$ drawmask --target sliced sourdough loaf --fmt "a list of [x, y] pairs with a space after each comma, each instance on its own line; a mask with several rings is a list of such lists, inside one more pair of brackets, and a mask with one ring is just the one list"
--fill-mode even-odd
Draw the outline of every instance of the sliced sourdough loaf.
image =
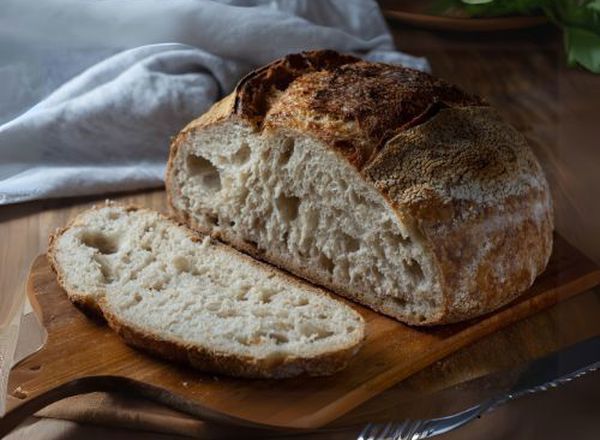
[[448, 323], [463, 320], [494, 310], [524, 292], [545, 267], [551, 253], [553, 224], [550, 192], [542, 170], [524, 138], [481, 99], [429, 75], [401, 67], [363, 61], [327, 50], [287, 56], [245, 77], [234, 92], [186, 127], [173, 141], [167, 173], [167, 191], [174, 216], [195, 229], [206, 232], [242, 250], [407, 323], [419, 325]]
[[153, 211], [109, 204], [82, 212], [72, 223], [51, 237], [48, 255], [59, 282], [73, 302], [106, 318], [108, 324], [130, 344], [169, 359], [186, 362], [201, 370], [243, 377], [283, 378], [299, 375], [327, 375], [343, 368], [357, 351], [364, 337], [364, 323], [362, 317], [350, 307], [319, 289], [253, 259], [207, 237], [199, 237], [184, 227]]

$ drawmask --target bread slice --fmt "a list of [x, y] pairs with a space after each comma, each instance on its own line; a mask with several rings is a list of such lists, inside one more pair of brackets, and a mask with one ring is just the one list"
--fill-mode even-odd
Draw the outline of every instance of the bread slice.
[[72, 301], [105, 317], [111, 327], [130, 344], [169, 359], [186, 362], [200, 370], [243, 377], [281, 378], [299, 375], [328, 375], [343, 368], [357, 351], [364, 337], [365, 325], [359, 313], [321, 290], [214, 241], [207, 237], [201, 238], [184, 227], [153, 211], [109, 204], [83, 212], [68, 226], [51, 237], [48, 255], [60, 283]]
[[172, 211], [180, 221], [331, 290], [409, 324], [420, 325], [444, 324], [471, 318], [496, 309], [524, 292], [544, 269], [551, 253], [553, 224], [551, 196], [544, 174], [523, 136], [499, 117], [482, 99], [424, 73], [397, 66], [366, 62], [326, 50], [290, 55], [246, 76], [233, 93], [185, 128], [173, 141], [167, 173], [167, 191]]

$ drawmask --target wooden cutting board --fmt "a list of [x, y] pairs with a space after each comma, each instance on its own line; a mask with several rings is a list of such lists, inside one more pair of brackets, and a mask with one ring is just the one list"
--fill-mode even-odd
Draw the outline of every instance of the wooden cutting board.
[[501, 328], [588, 289], [600, 283], [600, 272], [597, 266], [561, 238], [556, 235], [553, 254], [547, 269], [523, 297], [492, 314], [463, 323], [431, 328], [412, 328], [356, 305], [367, 321], [367, 339], [365, 345], [347, 369], [331, 377], [281, 380], [244, 380], [205, 374], [149, 356], [127, 346], [106, 326], [87, 317], [69, 302], [64, 292], [58, 285], [45, 257], [40, 255], [34, 262], [29, 275], [28, 293], [48, 332], [48, 340], [44, 348], [14, 368], [10, 375], [9, 392], [19, 400], [0, 423], [10, 424], [26, 412], [32, 412], [61, 397], [93, 391], [116, 390], [137, 393], [193, 415], [223, 422], [256, 424], [292, 428], [315, 428], [323, 426], [410, 375], [455, 351]]

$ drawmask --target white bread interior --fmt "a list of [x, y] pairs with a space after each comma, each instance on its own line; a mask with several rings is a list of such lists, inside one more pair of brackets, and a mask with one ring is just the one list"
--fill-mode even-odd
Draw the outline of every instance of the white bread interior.
[[[164, 354], [186, 351], [189, 362], [195, 367], [209, 371], [251, 377], [287, 377], [302, 374], [329, 374], [342, 367], [357, 350], [364, 336], [364, 323], [360, 315], [348, 306], [313, 287], [206, 237], [202, 240], [185, 228], [155, 212], [141, 209], [129, 209], [115, 204], [85, 211], [52, 239], [49, 254], [60, 281], [72, 300], [78, 303], [96, 306], [113, 327], [125, 336], [129, 343]], [[165, 346], [153, 350], [154, 344], [148, 341]]]
[[170, 167], [172, 181], [169, 187], [178, 189], [169, 195], [176, 211], [186, 212], [193, 227], [221, 236], [239, 248], [257, 249], [260, 256], [298, 274], [341, 293], [348, 292], [350, 298], [387, 310], [409, 322], [433, 321], [443, 313], [444, 301], [434, 260], [423, 239], [388, 208], [382, 196], [348, 162], [337, 157], [337, 153], [310, 136], [284, 130], [256, 132], [244, 124], [227, 121], [201, 129], [181, 143]]

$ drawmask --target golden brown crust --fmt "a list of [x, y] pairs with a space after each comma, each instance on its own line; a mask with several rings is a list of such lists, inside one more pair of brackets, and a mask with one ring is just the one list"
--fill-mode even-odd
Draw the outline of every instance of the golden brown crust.
[[[64, 280], [64, 275], [56, 258], [56, 240], [77, 221], [77, 217], [66, 226], [58, 229], [50, 235], [47, 255], [52, 269], [57, 274], [57, 282], [74, 304], [87, 314], [95, 318], [105, 320], [113, 330], [119, 334], [128, 344], [164, 358], [189, 365], [202, 371], [248, 378], [279, 378], [294, 377], [299, 375], [314, 376], [330, 375], [346, 367], [352, 358], [359, 350], [365, 338], [364, 331], [357, 343], [348, 347], [310, 357], [276, 357], [269, 359], [257, 359], [213, 351], [203, 347], [193, 346], [175, 338], [160, 339], [131, 323], [123, 321], [113, 314], [103, 298], [96, 300], [86, 293], [74, 291], [67, 286]], [[232, 254], [232, 258], [241, 258], [268, 271], [277, 272], [278, 276], [286, 277], [289, 284], [310, 290], [316, 295], [332, 296], [327, 292], [316, 286], [311, 285], [285, 272], [280, 272], [268, 265], [256, 260], [229, 247], [216, 242], [221, 249]], [[199, 242], [204, 238], [174, 218], [169, 218], [185, 229], [192, 240]], [[131, 205], [124, 207], [127, 211], [146, 210], [136, 206]], [[94, 206], [92, 210], [101, 208]], [[112, 201], [107, 203], [116, 205]]]
[[359, 62], [358, 58], [328, 50], [322, 50], [289, 55], [249, 74], [241, 80], [236, 89], [234, 111], [237, 115], [250, 122], [258, 128], [263, 125], [265, 117], [273, 105], [286, 90], [296, 79], [300, 79], [310, 72], [328, 71]]
[[[287, 57], [248, 75], [228, 99], [227, 111], [205, 116], [184, 130], [186, 136], [209, 125], [234, 119], [259, 131], [283, 130], [318, 139], [350, 164], [381, 193], [396, 216], [423, 237], [440, 275], [446, 311], [423, 321], [410, 324], [441, 324], [470, 318], [494, 310], [522, 293], [544, 269], [551, 253], [553, 221], [549, 188], [540, 166], [521, 135], [498, 117], [497, 113], [481, 99], [424, 73], [397, 66], [366, 62], [329, 52], [316, 51]], [[170, 178], [173, 168], [173, 159], [184, 138], [178, 138], [172, 147], [167, 175], [167, 188], [171, 207], [181, 221], [196, 227], [188, 213], [178, 211], [173, 203], [178, 190]], [[316, 275], [267, 252], [258, 256], [328, 287], [333, 287]], [[353, 296], [377, 310], [406, 321], [406, 317], [397, 316], [385, 302], [377, 304]], [[221, 239], [257, 256], [252, 247], [222, 232]]]
[[364, 171], [364, 175], [384, 196], [403, 221], [411, 223], [426, 239], [436, 259], [446, 300], [446, 313], [438, 322], [452, 322], [477, 316], [500, 307], [528, 288], [545, 267], [552, 248], [552, 213], [549, 189], [540, 167], [522, 135], [502, 121], [493, 109], [485, 107], [442, 110], [430, 120], [400, 134], [389, 142], [378, 156]]
[[483, 105], [483, 101], [462, 91], [456, 87], [416, 70], [389, 65], [361, 61], [343, 65], [334, 69], [308, 73], [296, 79], [272, 105], [266, 115], [264, 125], [269, 128], [281, 127], [308, 133], [324, 142], [346, 157], [348, 161], [360, 170], [374, 157], [388, 140], [398, 133], [425, 120], [440, 107], [475, 105]]
[[191, 346], [183, 341], [174, 339], [159, 339], [133, 324], [124, 322], [113, 314], [110, 309], [104, 307], [104, 315], [110, 327], [125, 340], [127, 344], [152, 354], [171, 361], [189, 365], [201, 371], [245, 378], [271, 378], [275, 379], [292, 377], [300, 375], [315, 376], [321, 376], [330, 375], [346, 367], [349, 361], [358, 351], [359, 346], [308, 358], [300, 358], [286, 357], [267, 359], [253, 359], [209, 350], [203, 347]]

